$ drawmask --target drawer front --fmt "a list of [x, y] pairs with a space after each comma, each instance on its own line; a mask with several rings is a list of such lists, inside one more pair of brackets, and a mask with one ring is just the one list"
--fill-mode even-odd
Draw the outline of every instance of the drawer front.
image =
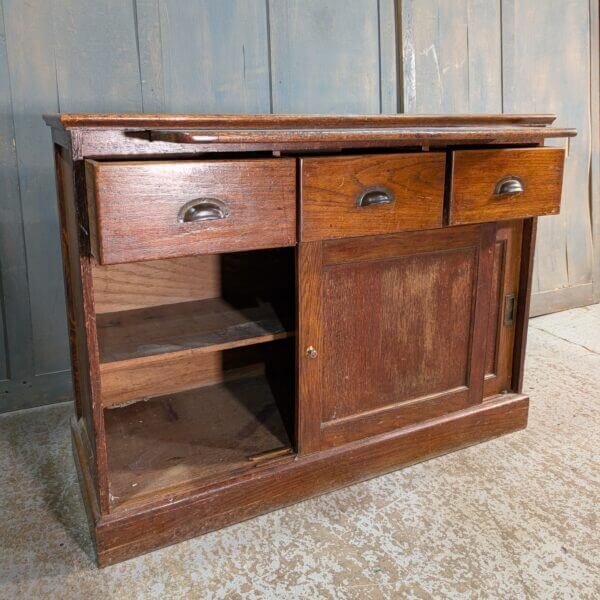
[[306, 241], [391, 233], [412, 230], [437, 228], [442, 226], [445, 171], [445, 153], [410, 153], [401, 154], [337, 157], [306, 158], [301, 160], [301, 240]]
[[92, 248], [102, 265], [172, 257], [194, 254], [246, 250], [294, 245], [296, 240], [295, 159], [265, 159], [232, 161], [104, 162], [87, 161], [86, 169]]
[[522, 218], [542, 215], [557, 214], [560, 208], [564, 158], [564, 150], [557, 148], [529, 148], [531, 149], [469, 150], [453, 152], [453, 162], [449, 219], [451, 225]]

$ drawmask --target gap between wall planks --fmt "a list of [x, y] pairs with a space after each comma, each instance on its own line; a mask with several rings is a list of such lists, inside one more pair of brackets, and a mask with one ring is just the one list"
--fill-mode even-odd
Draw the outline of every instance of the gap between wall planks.
[[[598, 0], [548, 0], [543, 3], [520, 0], [165, 0], [102, 0], [30, 0], [0, 0], [0, 151], [2, 210], [0, 222], [0, 412], [66, 399], [71, 389], [50, 135], [41, 118], [43, 112], [316, 112], [328, 113], [461, 112], [557, 112], [561, 122], [576, 126], [581, 131], [570, 147], [564, 214], [541, 220], [536, 272], [537, 291], [531, 303], [537, 313], [600, 300], [600, 165], [598, 117]], [[554, 75], [541, 82], [535, 79], [546, 71]]]

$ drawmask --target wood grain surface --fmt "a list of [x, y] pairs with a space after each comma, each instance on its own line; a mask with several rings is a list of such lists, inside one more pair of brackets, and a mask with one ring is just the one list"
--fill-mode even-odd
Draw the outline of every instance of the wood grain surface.
[[[324, 448], [390, 430], [481, 402], [483, 395], [485, 340], [488, 323], [495, 224], [305, 243], [301, 244], [299, 272], [301, 277], [299, 334], [300, 388], [298, 412], [301, 416], [299, 448]], [[319, 354], [314, 359], [306, 358], [305, 348], [309, 346], [316, 348]]]
[[[551, 214], [556, 214], [560, 211], [564, 156], [564, 150], [555, 148], [533, 148], [529, 149], [511, 149], [471, 151], [454, 151], [450, 203], [450, 225], [488, 221], [497, 221]], [[496, 183], [509, 176], [516, 177], [523, 182], [524, 191], [515, 195], [495, 195]]]
[[[523, 222], [518, 220], [499, 223], [496, 229], [492, 279], [490, 295], [489, 315], [487, 323], [486, 353], [484, 391], [484, 396], [490, 396], [511, 389], [511, 382], [513, 367], [513, 354], [519, 304], [523, 302], [523, 296], [520, 292], [520, 271]], [[506, 322], [507, 296], [513, 294], [515, 303], [512, 322]]]
[[221, 280], [220, 257], [216, 255], [197, 255], [187, 257], [111, 265], [99, 265], [95, 260], [92, 264], [92, 273], [94, 288], [95, 310], [97, 314], [191, 301], [217, 297], [221, 292]]
[[291, 446], [270, 387], [264, 376], [243, 379], [155, 398], [149, 401], [111, 410], [106, 413], [106, 425], [108, 449], [109, 486], [112, 506], [136, 500], [191, 481], [233, 474], [241, 470], [255, 468], [249, 458], [258, 453]]
[[293, 333], [293, 318], [289, 307], [275, 303], [250, 301], [228, 301], [221, 298], [211, 298], [193, 302], [166, 305], [98, 315], [97, 320], [100, 362], [105, 363], [134, 360], [157, 355], [192, 350], [212, 351], [265, 342], [285, 337]]
[[[436, 228], [442, 225], [445, 168], [445, 154], [432, 152], [365, 156], [310, 158], [301, 159], [301, 210], [300, 237], [303, 242], [325, 239], [392, 233], [399, 231]], [[392, 199], [391, 204], [357, 207], [357, 198], [370, 189], [385, 189]]]
[[416, 115], [408, 114], [380, 115], [351, 114], [347, 115], [325, 114], [308, 115], [304, 114], [268, 114], [264, 115], [230, 114], [212, 115], [192, 114], [75, 114], [62, 113], [45, 115], [46, 123], [51, 126], [68, 128], [81, 127], [111, 127], [158, 128], [162, 127], [193, 128], [208, 128], [221, 127], [227, 129], [238, 127], [245, 128], [347, 128], [409, 126], [420, 126], [427, 124], [434, 126], [485, 125], [499, 125], [543, 126], [552, 124], [557, 117], [552, 114], [457, 114], [453, 115], [429, 114]]
[[182, 391], [264, 373], [265, 365], [258, 350], [262, 347], [252, 345], [225, 350], [205, 352], [194, 349], [165, 355], [161, 354], [134, 361], [120, 361], [100, 364], [101, 404], [105, 409], [138, 401], [144, 401], [151, 397]]
[[[295, 208], [295, 161], [291, 159], [249, 160], [235, 161], [205, 161], [105, 163], [89, 161], [87, 165], [89, 206], [92, 238], [92, 249], [96, 251], [101, 264], [120, 263], [204, 253], [235, 251], [293, 245], [296, 239]], [[198, 198], [215, 198], [228, 205], [229, 215], [225, 218], [211, 221], [180, 223], [177, 217], [181, 207]]]
[[[137, 512], [122, 510], [95, 520], [99, 564], [104, 566], [207, 532], [322, 493], [454, 450], [523, 428], [527, 425], [528, 398], [515, 393], [493, 398], [484, 403], [465, 410], [384, 435], [362, 440], [325, 452], [297, 458], [285, 457], [278, 462], [247, 471], [234, 480], [210, 488], [183, 488], [179, 495], [169, 491], [164, 499]], [[77, 431], [73, 431], [78, 448]]]

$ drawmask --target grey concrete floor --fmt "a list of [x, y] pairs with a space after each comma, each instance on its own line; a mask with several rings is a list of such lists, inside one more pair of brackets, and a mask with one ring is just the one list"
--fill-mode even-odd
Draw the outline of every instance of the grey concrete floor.
[[600, 537], [598, 529], [600, 490], [600, 305], [532, 319], [528, 351], [526, 389], [532, 400], [529, 429], [448, 455], [102, 570], [95, 567], [72, 460], [68, 433], [69, 405], [60, 405], [10, 414], [0, 418], [0, 598], [124, 598], [363, 598], [600, 598]]

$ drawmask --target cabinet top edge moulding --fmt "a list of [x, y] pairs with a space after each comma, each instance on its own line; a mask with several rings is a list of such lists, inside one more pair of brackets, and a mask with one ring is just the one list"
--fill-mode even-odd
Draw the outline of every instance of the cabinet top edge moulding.
[[540, 145], [548, 138], [563, 138], [575, 136], [576, 130], [551, 126], [555, 119], [554, 115], [279, 115], [164, 115], [122, 114], [55, 114], [45, 116], [46, 123], [52, 127], [54, 142], [70, 149], [74, 160], [89, 157], [106, 158], [126, 155], [146, 157], [174, 154], [182, 156], [213, 152], [327, 150], [376, 147], [401, 147], [504, 144], [521, 145]]

